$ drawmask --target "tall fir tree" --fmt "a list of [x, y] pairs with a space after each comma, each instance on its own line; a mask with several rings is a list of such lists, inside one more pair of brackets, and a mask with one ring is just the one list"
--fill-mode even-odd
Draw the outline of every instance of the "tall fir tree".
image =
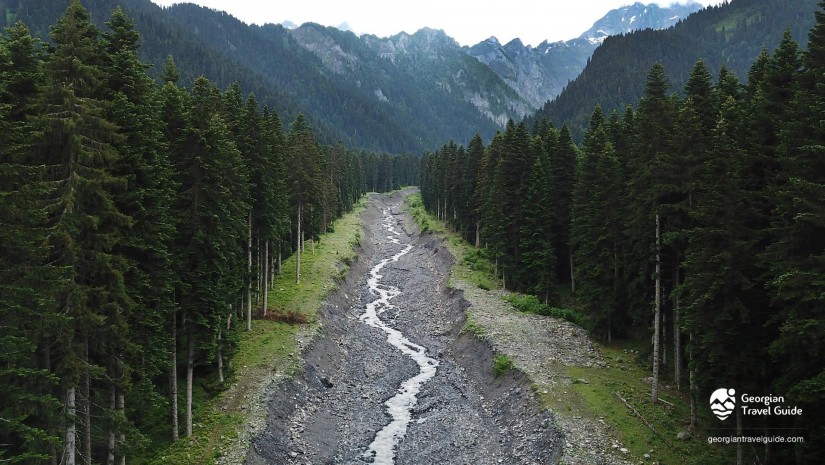
[[[825, 253], [825, 205], [822, 200], [825, 189], [825, 159], [822, 154], [825, 146], [825, 132], [820, 121], [825, 101], [825, 16], [825, 1], [816, 13], [816, 25], [809, 34], [808, 49], [801, 58], [804, 67], [799, 79], [796, 92], [787, 111], [786, 124], [780, 133], [779, 160], [780, 170], [771, 189], [770, 198], [775, 206], [771, 219], [773, 242], [766, 248], [765, 257], [770, 267], [767, 285], [777, 309], [774, 320], [780, 332], [769, 346], [770, 353], [782, 369], [775, 381], [773, 388], [788, 393], [788, 398], [803, 406], [805, 416], [797, 419], [794, 426], [806, 428], [813, 437], [822, 438], [825, 431], [815, 419], [825, 415], [825, 404], [821, 401], [825, 388], [825, 366], [822, 361], [825, 353], [825, 321], [822, 314], [824, 281], [823, 257]], [[796, 453], [813, 462], [825, 452], [822, 441], [807, 442], [803, 451], [798, 445]]]
[[571, 237], [574, 252], [575, 274], [577, 285], [576, 294], [583, 304], [590, 318], [593, 329], [604, 336], [607, 341], [612, 341], [613, 316], [619, 277], [618, 249], [620, 244], [621, 217], [618, 203], [621, 198], [615, 194], [620, 188], [621, 180], [619, 166], [607, 134], [607, 124], [600, 106], [595, 108], [584, 142], [582, 161], [574, 191], [572, 216]]
[[119, 239], [131, 227], [132, 219], [118, 209], [116, 198], [126, 187], [126, 179], [115, 172], [122, 155], [113, 147], [123, 141], [116, 126], [105, 118], [106, 104], [103, 100], [105, 88], [104, 51], [98, 29], [91, 24], [88, 11], [74, 0], [52, 30], [54, 50], [46, 64], [46, 74], [51, 83], [43, 99], [43, 108], [35, 123], [41, 135], [33, 147], [34, 158], [49, 166], [56, 187], [50, 210], [54, 222], [50, 239], [53, 260], [69, 268], [71, 280], [58, 296], [59, 310], [72, 320], [57, 337], [54, 372], [61, 378], [68, 419], [65, 434], [63, 459], [67, 463], [76, 463], [75, 449], [79, 449], [82, 460], [92, 461], [92, 400], [91, 380], [103, 377], [114, 349], [106, 342], [122, 339], [125, 328], [121, 322], [130, 302], [123, 282], [128, 261], [113, 252]]

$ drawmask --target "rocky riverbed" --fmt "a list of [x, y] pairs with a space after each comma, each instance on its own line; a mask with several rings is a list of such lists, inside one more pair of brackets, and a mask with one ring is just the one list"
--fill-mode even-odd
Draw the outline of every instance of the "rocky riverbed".
[[[548, 464], [559, 462], [565, 440], [552, 413], [540, 409], [529, 387], [529, 379], [517, 370], [496, 377], [493, 371], [493, 351], [489, 343], [463, 331], [467, 304], [462, 292], [447, 287], [447, 278], [454, 259], [433, 235], [420, 235], [403, 210], [403, 193], [371, 196], [364, 214], [359, 257], [353, 264], [348, 277], [326, 301], [319, 313], [322, 326], [303, 354], [303, 372], [272, 387], [266, 424], [252, 440], [245, 462], [251, 464], [352, 464], [375, 463], [416, 464]], [[365, 315], [372, 306], [380, 325]], [[390, 399], [404, 398], [394, 407], [386, 405]], [[380, 452], [389, 445], [389, 455]]]

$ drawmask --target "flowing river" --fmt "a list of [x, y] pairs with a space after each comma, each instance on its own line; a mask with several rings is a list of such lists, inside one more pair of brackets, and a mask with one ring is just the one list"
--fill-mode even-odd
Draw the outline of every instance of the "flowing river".
[[[367, 458], [372, 458], [376, 464], [393, 464], [396, 445], [404, 438], [411, 419], [411, 412], [418, 402], [417, 396], [422, 385], [435, 376], [439, 362], [434, 358], [427, 356], [427, 348], [409, 341], [401, 332], [382, 321], [380, 315], [396, 307], [389, 302], [402, 294], [398, 288], [381, 283], [381, 269], [391, 262], [396, 262], [414, 248], [411, 244], [406, 244], [404, 248], [391, 257], [382, 260], [370, 270], [370, 276], [367, 281], [370, 294], [377, 298], [366, 305], [365, 311], [360, 317], [361, 321], [386, 333], [388, 342], [404, 354], [416, 362], [419, 368], [419, 373], [403, 382], [396, 395], [385, 402], [387, 412], [393, 420], [377, 433], [375, 438], [363, 455]], [[391, 234], [386, 237], [394, 244], [402, 245], [399, 240], [400, 233], [394, 229], [392, 216], [388, 210], [384, 210], [383, 228]]]

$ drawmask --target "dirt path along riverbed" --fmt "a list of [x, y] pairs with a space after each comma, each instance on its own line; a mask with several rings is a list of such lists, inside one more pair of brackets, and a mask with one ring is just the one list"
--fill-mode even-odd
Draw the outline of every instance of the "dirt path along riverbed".
[[461, 330], [465, 324], [464, 310], [467, 305], [460, 292], [447, 287], [447, 276], [454, 259], [432, 234], [421, 235], [407, 214], [403, 212], [403, 199], [410, 191], [389, 194], [372, 195], [362, 217], [361, 250], [347, 277], [319, 310], [322, 328], [303, 356], [303, 372], [275, 387], [269, 406], [267, 428], [253, 440], [246, 462], [250, 464], [495, 464], [550, 464], [558, 461], [563, 441], [549, 412], [541, 411], [532, 396], [526, 378], [516, 371], [496, 377], [492, 369], [493, 352], [488, 344]]

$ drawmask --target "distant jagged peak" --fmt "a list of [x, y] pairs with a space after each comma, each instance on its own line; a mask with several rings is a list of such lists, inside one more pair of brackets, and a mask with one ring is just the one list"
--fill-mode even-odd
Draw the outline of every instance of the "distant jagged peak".
[[527, 49], [533, 48], [529, 46], [525, 47], [525, 46], [520, 38], [516, 37], [508, 42], [504, 47], [506, 49], [520, 49], [529, 48]]
[[640, 2], [629, 4], [610, 11], [603, 17], [594, 23], [590, 29], [582, 34], [579, 38], [587, 40], [593, 44], [600, 44], [606, 37], [644, 29], [667, 29], [691, 14], [702, 9], [702, 5], [694, 1], [690, 1], [686, 3], [675, 2], [666, 7], [662, 7], [654, 3], [645, 4]]

